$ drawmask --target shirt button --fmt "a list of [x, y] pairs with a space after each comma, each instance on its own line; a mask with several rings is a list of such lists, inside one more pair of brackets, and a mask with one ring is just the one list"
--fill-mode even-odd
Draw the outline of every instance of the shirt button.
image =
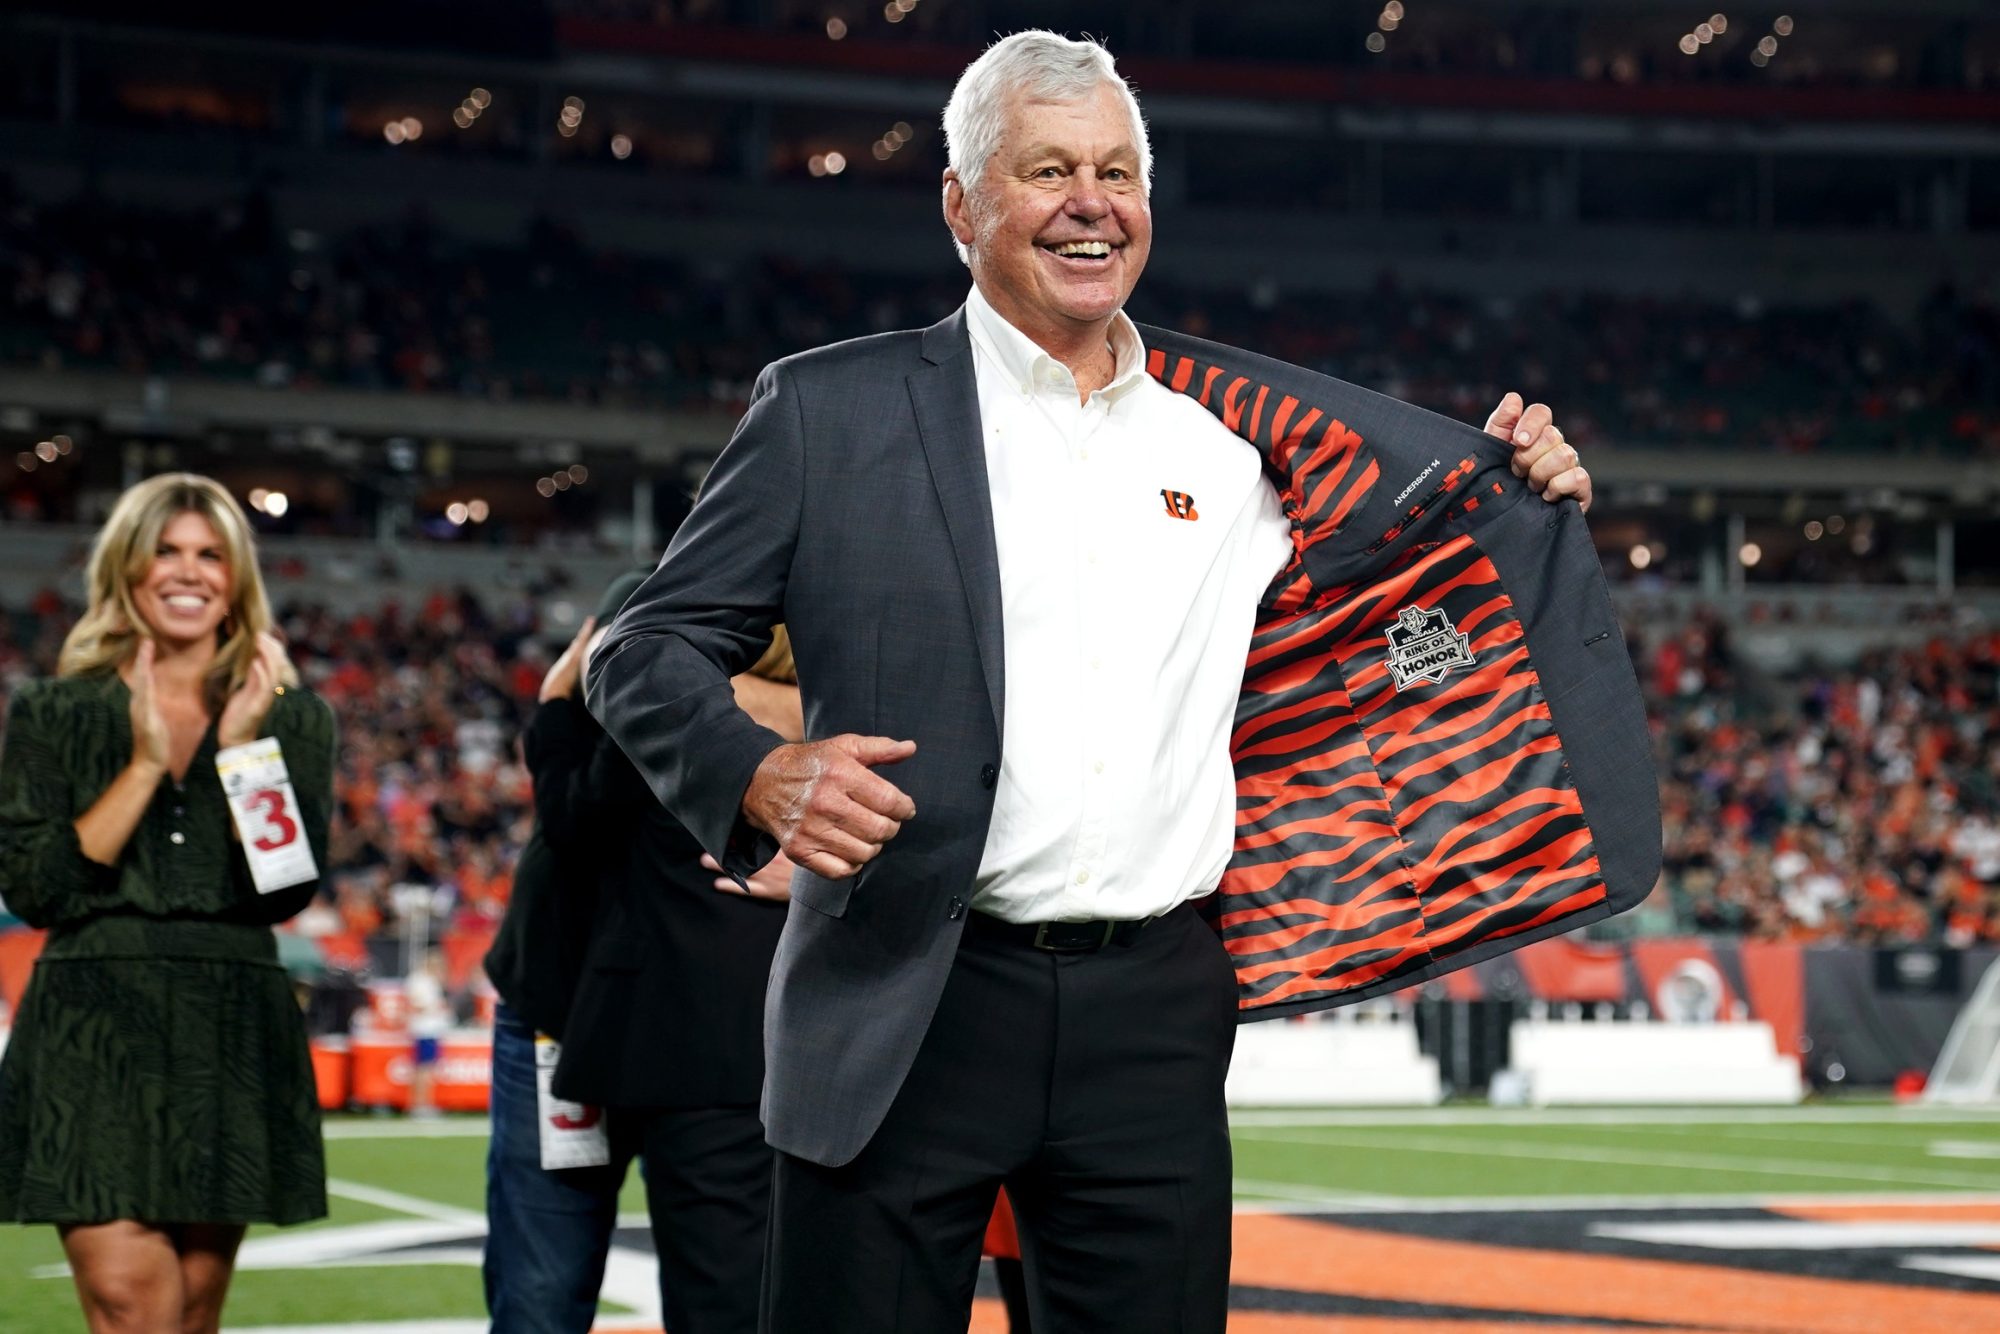
[[997, 781], [998, 771], [994, 765], [988, 764], [982, 766], [979, 773], [980, 782], [983, 787], [989, 790], [993, 789]]
[[963, 916], [966, 906], [961, 898], [955, 896], [950, 899], [947, 912], [948, 920], [957, 920]]
[[177, 830], [171, 832], [169, 836], [169, 841], [175, 845], [181, 845], [185, 843], [185, 836], [183, 832]]
[[1089, 873], [1087, 869], [1077, 871], [1075, 878], [1075, 883], [1082, 885], [1087, 883], [1089, 879]]

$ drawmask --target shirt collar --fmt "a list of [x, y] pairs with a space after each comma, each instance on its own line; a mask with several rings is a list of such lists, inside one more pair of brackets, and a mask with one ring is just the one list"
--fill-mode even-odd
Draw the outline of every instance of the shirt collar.
[[[1055, 367], [1067, 376], [1068, 369], [999, 314], [974, 285], [966, 301], [968, 332], [1012, 385], [1030, 393], [1048, 367]], [[1145, 378], [1145, 347], [1133, 321], [1121, 310], [1114, 316], [1106, 336], [1114, 357], [1114, 377], [1099, 391], [1107, 401], [1116, 401]]]

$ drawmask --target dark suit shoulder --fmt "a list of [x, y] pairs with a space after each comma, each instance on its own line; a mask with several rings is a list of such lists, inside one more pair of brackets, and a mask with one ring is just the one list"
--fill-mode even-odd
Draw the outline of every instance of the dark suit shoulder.
[[879, 375], [898, 366], [915, 367], [920, 361], [924, 330], [900, 330], [851, 339], [811, 349], [783, 358], [767, 367], [765, 375], [784, 374], [803, 387], [812, 387], [829, 382], [847, 382], [855, 373]]

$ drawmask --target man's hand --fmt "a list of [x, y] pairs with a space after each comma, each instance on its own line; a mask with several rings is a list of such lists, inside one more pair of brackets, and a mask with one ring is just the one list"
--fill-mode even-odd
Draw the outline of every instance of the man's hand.
[[1589, 474], [1580, 464], [1578, 454], [1553, 424], [1551, 410], [1541, 403], [1525, 406], [1519, 393], [1508, 392], [1486, 423], [1487, 434], [1509, 442], [1515, 451], [1511, 466], [1516, 476], [1524, 477], [1535, 492], [1551, 503], [1572, 496], [1586, 513], [1592, 501], [1592, 483]]
[[782, 852], [748, 878], [743, 886], [724, 872], [719, 862], [704, 852], [699, 863], [706, 869], [718, 873], [712, 885], [717, 892], [778, 902], [788, 902], [790, 898], [790, 879], [795, 864]]
[[538, 702], [547, 702], [555, 698], [567, 698], [576, 695], [580, 683], [590, 640], [596, 625], [595, 617], [586, 617], [571, 642], [546, 672], [538, 694]]
[[909, 796], [873, 771], [873, 767], [899, 762], [916, 753], [915, 741], [844, 734], [823, 741], [783, 745], [770, 753], [755, 771], [741, 805], [746, 819], [755, 827], [773, 835], [793, 862], [826, 879], [854, 876], [916, 812]]

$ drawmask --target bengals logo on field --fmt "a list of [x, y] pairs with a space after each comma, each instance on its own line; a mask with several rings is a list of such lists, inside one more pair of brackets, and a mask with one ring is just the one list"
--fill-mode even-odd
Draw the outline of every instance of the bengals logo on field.
[[1159, 494], [1163, 497], [1168, 515], [1175, 518], [1192, 521], [1200, 518], [1191, 493], [1162, 489]]

